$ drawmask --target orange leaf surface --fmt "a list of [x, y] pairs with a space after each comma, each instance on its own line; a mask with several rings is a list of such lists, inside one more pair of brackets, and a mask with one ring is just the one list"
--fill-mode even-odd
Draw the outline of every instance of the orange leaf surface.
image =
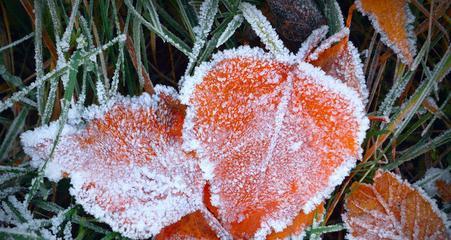
[[210, 226], [200, 211], [195, 212], [183, 217], [180, 221], [164, 228], [154, 239], [157, 240], [163, 240], [196, 239], [211, 240], [215, 239], [219, 239], [216, 233]]
[[363, 67], [357, 50], [354, 46], [351, 41], [348, 40], [349, 34], [349, 29], [343, 28], [341, 31], [333, 35], [327, 39], [316, 49], [309, 55], [307, 57], [307, 62], [319, 67], [329, 75], [341, 81], [358, 92], [362, 100], [365, 102], [367, 101], [368, 93], [363, 72]]
[[211, 203], [218, 209], [218, 217], [222, 224], [236, 238], [262, 238], [274, 231], [281, 231], [290, 224], [301, 210], [307, 213], [311, 212], [342, 180], [353, 166], [360, 153], [360, 146], [368, 123], [363, 111], [363, 104], [354, 91], [308, 63], [292, 63], [279, 60], [261, 50], [243, 47], [237, 50], [231, 50], [215, 55], [213, 61], [202, 65], [196, 69], [194, 76], [185, 79], [182, 89], [182, 101], [188, 105], [184, 136], [186, 149], [195, 149], [199, 154], [204, 175], [211, 185]]
[[377, 32], [381, 34], [381, 40], [397, 54], [405, 64], [411, 65], [416, 52], [415, 45], [415, 36], [411, 25], [415, 19], [410, 11], [407, 0], [356, 0], [355, 2], [358, 10], [363, 14], [368, 16]]
[[[181, 105], [173, 89], [157, 86], [155, 95], [144, 94], [139, 97], [130, 98], [119, 96], [109, 101], [106, 106], [90, 107], [81, 114], [81, 118], [75, 116], [65, 125], [58, 145], [45, 173], [50, 179], [57, 180], [64, 176], [70, 177], [72, 185], [71, 193], [86, 211], [110, 225], [112, 229], [132, 238], [147, 238], [158, 233], [162, 228], [177, 221], [184, 216], [197, 210], [202, 204], [202, 191], [204, 184], [195, 154], [188, 154], [182, 151], [182, 128], [185, 116], [185, 107]], [[33, 164], [38, 165], [48, 158], [59, 124], [54, 122], [49, 125], [24, 133], [21, 137], [25, 152], [33, 157]]]
[[422, 190], [414, 188], [408, 183], [402, 180], [393, 174], [388, 172], [378, 171], [375, 176], [373, 185], [358, 183], [354, 183], [345, 204], [347, 210], [343, 217], [349, 232], [349, 239], [441, 239], [447, 239], [447, 231], [445, 225], [445, 219], [433, 201], [426, 197]]

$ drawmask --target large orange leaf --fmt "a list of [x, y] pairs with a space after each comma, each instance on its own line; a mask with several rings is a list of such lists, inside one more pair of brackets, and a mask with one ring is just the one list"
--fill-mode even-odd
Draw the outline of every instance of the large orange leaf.
[[[85, 110], [81, 118], [71, 117], [69, 124], [65, 125], [61, 138], [55, 152], [46, 169], [46, 176], [56, 181], [64, 175], [70, 177], [72, 185], [71, 193], [86, 211], [110, 225], [113, 229], [128, 237], [137, 238], [147, 238], [157, 233], [164, 227], [177, 221], [185, 215], [197, 210], [202, 203], [202, 191], [204, 183], [194, 154], [188, 154], [182, 151], [182, 130], [185, 114], [185, 107], [181, 105], [173, 89], [157, 86], [155, 95], [144, 94], [139, 97], [129, 98], [119, 96], [109, 102], [105, 106], [91, 107]], [[58, 122], [22, 134], [22, 142], [26, 153], [33, 157], [33, 162], [38, 165], [48, 158], [53, 141], [58, 128]], [[80, 124], [81, 119], [87, 121], [85, 125]]]
[[368, 16], [377, 32], [381, 34], [381, 40], [395, 52], [405, 64], [411, 65], [416, 52], [415, 43], [415, 36], [411, 25], [415, 19], [410, 11], [407, 0], [356, 0], [355, 2], [358, 10], [363, 14]]
[[349, 231], [349, 239], [427, 239], [447, 239], [447, 232], [444, 217], [433, 201], [426, 196], [421, 189], [414, 188], [408, 183], [402, 180], [393, 174], [388, 172], [378, 171], [375, 176], [373, 185], [358, 183], [354, 183], [351, 188], [351, 192], [347, 198], [345, 206], [347, 210], [343, 217]]
[[350, 40], [348, 40], [349, 34], [349, 28], [343, 28], [343, 29], [322, 42], [321, 45], [310, 54], [306, 56], [306, 61], [314, 65], [319, 67], [329, 75], [341, 81], [358, 92], [362, 100], [365, 102], [367, 101], [368, 93], [363, 72], [363, 67], [357, 50]]
[[215, 55], [212, 62], [203, 64], [196, 69], [194, 76], [185, 79], [182, 89], [182, 101], [188, 105], [187, 116], [184, 130], [185, 148], [197, 150], [201, 159], [201, 165], [204, 175], [211, 185], [211, 201], [218, 211], [218, 218], [235, 238], [262, 238], [273, 231], [281, 231], [293, 221], [299, 211], [310, 212], [341, 182], [360, 155], [360, 146], [368, 123], [363, 111], [363, 104], [354, 91], [308, 63], [292, 63], [279, 60], [261, 50], [243, 47], [237, 50], [231, 50]]

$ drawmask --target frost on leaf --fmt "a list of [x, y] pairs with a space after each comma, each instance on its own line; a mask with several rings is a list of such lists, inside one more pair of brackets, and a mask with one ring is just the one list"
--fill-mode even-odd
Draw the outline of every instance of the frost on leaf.
[[301, 210], [309, 214], [341, 182], [360, 155], [360, 146], [368, 123], [363, 111], [363, 104], [354, 91], [308, 63], [292, 64], [275, 60], [273, 56], [260, 50], [243, 47], [215, 55], [212, 62], [203, 64], [196, 69], [194, 76], [186, 79], [182, 87], [182, 101], [188, 105], [184, 131], [185, 144], [186, 149], [195, 149], [199, 154], [203, 173], [211, 185], [211, 204], [217, 208], [218, 218], [235, 238], [262, 238], [273, 231], [281, 231], [290, 224]]
[[363, 66], [357, 50], [350, 40], [348, 40], [349, 33], [349, 29], [345, 28], [338, 32], [327, 39], [309, 55], [306, 56], [306, 61], [314, 65], [319, 67], [329, 75], [341, 81], [359, 93], [361, 99], [366, 103], [368, 95], [368, 91], [366, 87], [365, 79], [363, 71]]
[[407, 0], [356, 0], [357, 9], [363, 14], [368, 16], [377, 32], [381, 34], [381, 40], [397, 54], [405, 64], [411, 65], [413, 63], [413, 59], [416, 53], [415, 42], [415, 37], [412, 24], [414, 20], [414, 17], [410, 11]]
[[445, 216], [438, 209], [435, 203], [425, 195], [423, 191], [419, 188], [414, 188], [408, 183], [393, 174], [388, 172], [378, 171], [375, 176], [373, 185], [358, 183], [354, 183], [351, 189], [351, 193], [347, 198], [345, 206], [347, 210], [343, 217], [349, 232], [348, 239], [416, 239], [447, 239], [447, 231], [445, 225]]
[[[194, 154], [182, 152], [182, 130], [185, 114], [185, 108], [178, 100], [173, 89], [157, 86], [155, 95], [144, 94], [139, 97], [130, 98], [119, 96], [101, 106], [91, 107], [82, 113], [82, 118], [88, 122], [84, 125], [76, 125], [66, 124], [60, 140], [46, 170], [46, 176], [54, 180], [67, 176], [71, 178], [71, 193], [86, 211], [110, 225], [112, 229], [132, 238], [147, 238], [157, 233], [164, 227], [177, 221], [184, 216], [197, 210], [202, 203], [202, 191], [204, 183]], [[58, 125], [57, 122], [22, 134], [22, 142], [25, 152], [33, 158], [33, 162], [37, 165], [48, 157]]]
[[301, 60], [299, 61], [304, 61], [307, 56], [312, 53], [314, 49], [318, 46], [325, 36], [326, 36], [329, 29], [327, 25], [324, 25], [312, 31], [311, 33], [307, 38], [302, 44], [296, 55], [296, 59]]

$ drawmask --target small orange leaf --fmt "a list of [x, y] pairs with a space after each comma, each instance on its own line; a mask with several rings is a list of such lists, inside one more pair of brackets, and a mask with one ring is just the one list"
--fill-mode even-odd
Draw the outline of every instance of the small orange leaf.
[[348, 196], [346, 200], [345, 206], [347, 210], [343, 217], [349, 232], [349, 239], [427, 239], [447, 239], [447, 231], [445, 225], [444, 215], [438, 209], [434, 202], [424, 195], [422, 190], [413, 188], [409, 183], [403, 181], [393, 174], [389, 172], [378, 171], [375, 176], [373, 185], [358, 183], [354, 183], [351, 188], [351, 192]]
[[446, 203], [450, 203], [451, 201], [451, 183], [448, 182], [443, 180], [437, 180], [435, 183], [439, 197]]
[[413, 59], [416, 53], [415, 44], [415, 36], [411, 25], [415, 19], [410, 11], [407, 0], [356, 0], [355, 2], [358, 10], [363, 14], [368, 16], [377, 32], [381, 34], [381, 40], [397, 54], [405, 64], [411, 65], [413, 63]]
[[324, 204], [322, 203], [314, 210], [307, 214], [303, 213], [305, 212], [300, 212], [295, 218], [292, 224], [287, 227], [281, 231], [279, 232], [274, 232], [267, 236], [267, 240], [285, 239], [289, 239], [290, 236], [302, 236], [306, 228], [314, 223], [314, 221], [319, 221], [324, 213]]
[[155, 238], [155, 240], [169, 240], [192, 239], [199, 239], [208, 240], [219, 239], [216, 233], [210, 226], [200, 211], [195, 212], [185, 216], [178, 222], [164, 228]]
[[365, 102], [367, 101], [368, 93], [363, 72], [363, 67], [357, 50], [354, 46], [351, 41], [348, 40], [349, 34], [349, 29], [343, 28], [341, 31], [333, 35], [324, 41], [317, 49], [307, 56], [306, 60], [312, 64], [319, 67], [329, 75], [341, 81], [359, 93], [361, 99]]
[[368, 121], [364, 114], [363, 104], [351, 89], [308, 63], [292, 63], [275, 60], [273, 56], [258, 49], [244, 47], [215, 55], [212, 62], [204, 64], [197, 68], [193, 77], [188, 77], [182, 85], [182, 101], [188, 105], [184, 134], [186, 148], [196, 150], [199, 154], [204, 175], [211, 185], [211, 202], [218, 210], [218, 219], [235, 238], [263, 238], [273, 231], [281, 231], [290, 224], [301, 210], [309, 214], [324, 198], [328, 196], [347, 174], [359, 156], [361, 144]]
[[[144, 94], [139, 97], [130, 98], [119, 96], [111, 100], [104, 106], [92, 107], [85, 109], [81, 119], [75, 116], [65, 125], [58, 145], [52, 158], [48, 163], [45, 174], [51, 179], [56, 181], [65, 176], [71, 177], [71, 193], [79, 204], [88, 212], [111, 226], [113, 230], [132, 238], [147, 238], [158, 233], [162, 228], [175, 222], [184, 216], [197, 210], [202, 204], [202, 192], [204, 184], [195, 154], [182, 152], [182, 128], [185, 116], [185, 107], [181, 105], [174, 90], [165, 87], [157, 86], [154, 96]], [[58, 129], [58, 122], [54, 122], [49, 125], [22, 134], [22, 142], [25, 152], [33, 158], [33, 162], [38, 165], [48, 158]], [[80, 124], [82, 120], [86, 121], [86, 125]]]

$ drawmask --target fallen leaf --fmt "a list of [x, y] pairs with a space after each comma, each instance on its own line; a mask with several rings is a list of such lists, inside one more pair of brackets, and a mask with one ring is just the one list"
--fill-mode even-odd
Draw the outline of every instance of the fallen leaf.
[[306, 56], [306, 61], [314, 65], [319, 67], [329, 75], [341, 81], [358, 92], [364, 103], [367, 103], [368, 91], [366, 87], [365, 79], [363, 71], [363, 66], [357, 50], [350, 40], [348, 40], [349, 34], [349, 28], [343, 28], [343, 29], [322, 42], [321, 45], [310, 54]]
[[445, 225], [445, 215], [439, 211], [435, 203], [425, 195], [421, 189], [412, 187], [409, 183], [402, 180], [398, 177], [390, 172], [378, 171], [375, 176], [373, 185], [364, 184], [356, 182], [351, 187], [351, 192], [348, 196], [345, 204], [346, 212], [343, 216], [344, 221], [347, 226], [349, 232], [348, 239], [416, 239], [447, 239], [447, 231]]
[[[59, 143], [56, 148], [53, 157], [48, 163], [45, 174], [51, 179], [56, 181], [65, 176], [70, 177], [72, 185], [70, 192], [87, 212], [110, 225], [113, 230], [131, 238], [147, 238], [158, 233], [162, 228], [197, 210], [202, 204], [202, 191], [204, 184], [195, 154], [182, 152], [182, 129], [185, 116], [185, 107], [180, 104], [174, 89], [156, 86], [156, 94], [151, 96], [147, 94], [131, 98], [119, 96], [111, 100], [104, 106], [95, 106], [84, 110], [80, 117], [74, 115], [64, 127]], [[58, 122], [23, 133], [21, 137], [25, 152], [33, 158], [34, 165], [41, 165], [44, 160], [48, 158], [59, 126]], [[83, 125], [81, 120], [88, 122]]]
[[308, 63], [292, 63], [274, 59], [273, 55], [265, 53], [260, 49], [243, 47], [215, 55], [211, 63], [205, 63], [196, 69], [194, 76], [185, 79], [181, 88], [182, 102], [188, 105], [187, 114], [184, 131], [185, 149], [197, 151], [201, 160], [201, 167], [205, 177], [211, 183], [211, 204], [217, 208], [218, 218], [225, 228], [236, 238], [262, 238], [274, 231], [281, 231], [291, 223], [299, 212], [310, 213], [323, 199], [327, 197], [349, 172], [360, 155], [360, 148], [368, 122], [365, 116], [362, 102], [351, 89]]
[[414, 17], [409, 8], [407, 0], [356, 0], [355, 3], [359, 11], [363, 14], [368, 16], [377, 32], [381, 35], [381, 40], [395, 52], [405, 64], [412, 65], [416, 50], [415, 44], [416, 40], [412, 25]]

